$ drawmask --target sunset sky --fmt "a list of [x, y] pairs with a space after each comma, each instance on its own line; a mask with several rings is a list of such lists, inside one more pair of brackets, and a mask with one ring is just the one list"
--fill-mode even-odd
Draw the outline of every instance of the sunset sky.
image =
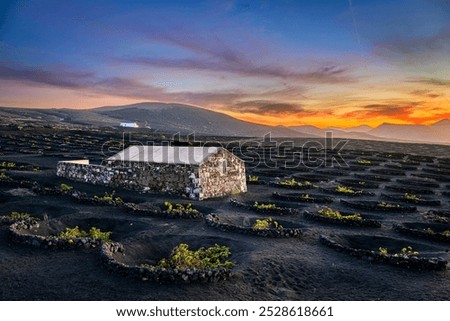
[[426, 124], [450, 117], [450, 0], [374, 0], [208, 1], [89, 1], [85, 0], [69, 1], [54, 0], [4, 1], [0, 3], [0, 106], [30, 107], [85, 108], [150, 101], [174, 102], [194, 105], [226, 113], [243, 120], [274, 125], [354, 126], [364, 124], [375, 126], [384, 122]]

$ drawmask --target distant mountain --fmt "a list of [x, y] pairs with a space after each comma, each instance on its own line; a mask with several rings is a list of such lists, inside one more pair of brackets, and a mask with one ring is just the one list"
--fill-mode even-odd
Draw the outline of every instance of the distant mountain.
[[450, 144], [450, 119], [441, 120], [431, 125], [402, 125], [385, 123], [375, 128], [364, 125], [345, 129], [331, 127], [323, 129], [309, 125], [287, 127], [281, 126], [269, 126], [242, 121], [225, 114], [189, 105], [149, 102], [122, 106], [109, 106], [90, 109], [77, 110], [73, 109], [49, 109], [0, 107], [0, 124], [22, 124], [34, 122], [51, 126], [52, 123], [86, 126], [99, 126], [118, 127], [121, 122], [137, 122], [141, 125], [163, 133], [174, 133], [179, 132], [185, 134], [194, 133], [213, 136], [228, 136], [261, 137], [268, 133], [275, 137], [308, 138], [324, 138], [327, 132], [331, 132], [335, 138], [427, 143]]
[[314, 136], [323, 137], [324, 135], [324, 130], [314, 126], [310, 125], [302, 125], [300, 126], [290, 126], [289, 129], [294, 130], [297, 132], [299, 132], [307, 134]]
[[426, 142], [443, 143], [450, 144], [450, 120], [443, 120], [432, 125], [402, 125], [385, 123], [369, 131], [369, 134], [378, 137], [405, 141]]
[[270, 132], [273, 137], [310, 137], [306, 134], [297, 132], [283, 126], [272, 126], [262, 125], [246, 122], [221, 113], [193, 106], [178, 104], [154, 103], [140, 103], [136, 104], [123, 106], [110, 106], [93, 109], [91, 111], [96, 113], [121, 122], [126, 121], [144, 123], [153, 129], [168, 132], [197, 133], [202, 134], [222, 136], [262, 136]]
[[442, 120], [441, 120], [429, 126], [436, 127], [450, 127], [450, 119], [444, 119]]
[[352, 127], [344, 129], [340, 129], [346, 132], [363, 133], [367, 133], [371, 130], [373, 129], [373, 128], [367, 125], [359, 125], [361, 126]]
[[[344, 129], [337, 128], [333, 127], [330, 127], [322, 129], [314, 126], [308, 125], [304, 125], [300, 126], [293, 126], [288, 128], [304, 133], [320, 137], [326, 137], [326, 134], [332, 132], [333, 137], [337, 138], [360, 139], [373, 140], [377, 140], [377, 137], [369, 135], [364, 131], [367, 127], [369, 130], [373, 128], [366, 126], [359, 126], [354, 128]], [[357, 129], [354, 132], [353, 129]]]
[[450, 144], [450, 120], [445, 119], [430, 125], [402, 125], [385, 123], [375, 128], [365, 125], [344, 129], [332, 127], [321, 129], [317, 127], [308, 125], [298, 126], [293, 126], [288, 128], [301, 132], [321, 137], [325, 137], [327, 132], [332, 132], [334, 138], [362, 139], [365, 140], [380, 140], [406, 142], [435, 143]]
[[152, 103], [140, 103], [131, 105], [119, 106], [109, 106], [90, 109], [41, 109], [1, 107], [0, 111], [1, 123], [15, 123], [17, 120], [31, 122], [49, 123], [54, 122], [80, 125], [105, 126], [118, 126], [122, 122], [137, 122], [152, 129], [166, 133], [175, 133], [179, 132], [185, 134], [194, 133], [215, 136], [230, 136], [261, 137], [269, 133], [274, 137], [312, 137], [307, 134], [295, 131], [283, 126], [268, 126], [242, 121], [225, 114], [193, 106], [178, 104]]

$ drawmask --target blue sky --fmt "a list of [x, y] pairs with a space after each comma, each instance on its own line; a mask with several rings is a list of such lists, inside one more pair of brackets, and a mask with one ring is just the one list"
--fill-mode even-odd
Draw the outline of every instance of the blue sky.
[[369, 1], [356, 0], [280, 1], [2, 1], [0, 7], [0, 105], [23, 107], [60, 107], [83, 108], [148, 101], [159, 101], [185, 103], [224, 112], [239, 118], [262, 123], [291, 125], [308, 123], [322, 126], [326, 124], [347, 126], [351, 117], [354, 122], [374, 125], [387, 121], [401, 123], [426, 123], [449, 117], [450, 53], [450, 4], [447, 0]]

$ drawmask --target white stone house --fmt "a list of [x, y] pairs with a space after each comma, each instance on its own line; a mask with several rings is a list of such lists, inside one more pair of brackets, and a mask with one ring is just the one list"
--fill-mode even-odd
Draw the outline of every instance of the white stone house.
[[194, 199], [204, 199], [224, 196], [247, 191], [246, 183], [245, 162], [224, 148], [216, 147], [155, 146], [131, 146], [126, 149], [105, 160], [103, 165], [94, 165], [86, 164], [86, 161], [80, 161], [58, 162], [57, 175], [75, 180], [116, 187], [121, 187], [143, 191], [167, 192], [173, 194], [184, 195]]
[[120, 125], [120, 127], [131, 128], [139, 128], [139, 127], [138, 123], [134, 122], [128, 123], [130, 122], [121, 122]]

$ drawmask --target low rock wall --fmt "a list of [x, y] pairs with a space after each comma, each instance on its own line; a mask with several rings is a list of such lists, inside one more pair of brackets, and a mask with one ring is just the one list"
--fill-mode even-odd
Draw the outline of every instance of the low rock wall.
[[102, 240], [85, 237], [81, 238], [76, 238], [72, 240], [55, 237], [46, 237], [39, 235], [34, 235], [23, 231], [36, 227], [38, 223], [32, 223], [24, 221], [20, 221], [15, 223], [10, 226], [9, 235], [9, 239], [14, 242], [22, 244], [30, 245], [34, 247], [53, 249], [62, 249], [85, 248], [93, 248], [98, 247], [102, 244]]
[[236, 232], [244, 234], [251, 234], [265, 237], [274, 238], [298, 238], [302, 236], [302, 232], [300, 228], [285, 228], [277, 229], [273, 228], [265, 229], [256, 229], [249, 227], [239, 226], [220, 222], [219, 217], [213, 214], [210, 214], [205, 217], [206, 224], [212, 227], [217, 228], [223, 231], [229, 231]]
[[124, 253], [125, 251], [121, 243], [106, 243], [102, 245], [101, 250], [102, 261], [110, 271], [124, 275], [140, 279], [144, 281], [151, 281], [161, 283], [189, 283], [200, 282], [204, 283], [215, 282], [228, 279], [233, 275], [230, 269], [223, 268], [219, 268], [208, 270], [186, 269], [168, 269], [160, 268], [152, 270], [150, 269], [137, 266], [131, 266], [118, 262], [114, 257], [114, 253]]
[[373, 251], [362, 249], [358, 249], [342, 245], [326, 236], [320, 235], [320, 241], [329, 247], [341, 252], [347, 253], [355, 257], [368, 260], [373, 262], [389, 264], [391, 265], [421, 270], [434, 270], [441, 271], [445, 270], [448, 262], [440, 258], [426, 258], [414, 256], [402, 256], [386, 255]]

